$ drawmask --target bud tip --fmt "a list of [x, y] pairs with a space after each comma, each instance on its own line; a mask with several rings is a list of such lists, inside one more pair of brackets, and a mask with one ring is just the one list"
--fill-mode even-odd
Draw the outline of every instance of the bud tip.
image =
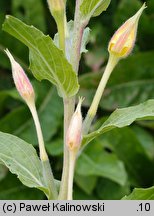
[[140, 17], [143, 11], [147, 6], [146, 7], [146, 3], [144, 3], [141, 8], [137, 11], [135, 15], [128, 19], [115, 33], [111, 39], [109, 43], [108, 49], [109, 53], [117, 57], [118, 58], [124, 58], [128, 56], [131, 52], [133, 50], [136, 38], [137, 33], [138, 23]]
[[69, 149], [69, 150], [73, 151], [77, 151], [80, 147], [82, 136], [82, 121], [81, 106], [84, 99], [83, 97], [79, 97], [79, 101], [75, 111], [70, 122], [70, 124], [67, 132], [66, 141], [67, 145]]
[[27, 76], [21, 66], [16, 62], [14, 58], [8, 49], [5, 49], [4, 51], [10, 60], [12, 68], [12, 73], [14, 82], [17, 89], [22, 98], [25, 100], [28, 105], [34, 102], [35, 94], [32, 85], [29, 80]]

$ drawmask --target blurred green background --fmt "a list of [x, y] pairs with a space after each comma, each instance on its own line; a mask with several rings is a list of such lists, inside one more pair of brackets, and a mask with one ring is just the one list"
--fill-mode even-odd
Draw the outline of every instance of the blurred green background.
[[[154, 185], [154, 121], [143, 121], [134, 124], [130, 127], [115, 130], [102, 136], [88, 145], [83, 154], [79, 157], [76, 168], [74, 188], [74, 199], [121, 199], [124, 195], [129, 194], [134, 187], [149, 187]], [[55, 88], [46, 81], [40, 82], [34, 79], [28, 68], [28, 49], [18, 41], [6, 33], [2, 31], [0, 26], [0, 131], [13, 134], [21, 138], [37, 147], [37, 139], [33, 122], [30, 113], [28, 109], [19, 96], [14, 87], [10, 68], [10, 64], [3, 50], [7, 47], [27, 72], [32, 82], [36, 92], [36, 101], [48, 153], [49, 153], [55, 177], [60, 180], [62, 170], [63, 130], [63, 110], [62, 101], [57, 95]], [[126, 59], [121, 61], [114, 71], [108, 84], [101, 102], [95, 122], [97, 122], [91, 130], [97, 128], [111, 112], [117, 108], [126, 107], [137, 104], [146, 100], [154, 98], [154, 0], [147, 0], [148, 7], [145, 11], [140, 21], [139, 26], [138, 35], [135, 48], [132, 54]], [[97, 86], [101, 77], [108, 58], [107, 46], [110, 39], [117, 28], [127, 19], [137, 11], [144, 1], [138, 0], [112, 0], [108, 10], [98, 17], [91, 20], [89, 26], [91, 30], [90, 34], [89, 43], [87, 47], [89, 51], [82, 56], [81, 60], [79, 81], [81, 87], [79, 95], [85, 96], [83, 115], [86, 114], [87, 108], [90, 104]], [[15, 16], [28, 24], [33, 25], [53, 37], [56, 32], [56, 25], [48, 10], [46, 0], [0, 0], [0, 25], [1, 27], [6, 14], [11, 14]], [[15, 175], [11, 175], [5, 167], [0, 166], [0, 199], [45, 199], [43, 193], [33, 189], [28, 189], [19, 182]], [[68, 0], [67, 12], [68, 20], [73, 19], [75, 1]]]

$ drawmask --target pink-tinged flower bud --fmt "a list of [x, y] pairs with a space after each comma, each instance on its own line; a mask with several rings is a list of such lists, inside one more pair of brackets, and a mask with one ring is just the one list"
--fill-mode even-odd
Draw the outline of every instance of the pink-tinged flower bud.
[[67, 133], [66, 138], [66, 142], [69, 149], [75, 151], [79, 149], [80, 147], [82, 136], [82, 121], [81, 106], [84, 99], [83, 98], [79, 98], [79, 101], [76, 109], [74, 113], [70, 122], [70, 123]]
[[16, 87], [18, 91], [21, 96], [28, 104], [32, 102], [34, 102], [35, 94], [32, 86], [27, 76], [22, 68], [15, 60], [12, 55], [7, 48], [5, 51], [7, 55], [10, 60], [12, 68], [13, 79]]
[[131, 52], [134, 47], [134, 46], [136, 39], [138, 25], [139, 19], [143, 11], [146, 7], [145, 2], [143, 5], [136, 14], [126, 21], [115, 33], [109, 43], [108, 49], [109, 53], [114, 55], [120, 58], [124, 58], [128, 56]]

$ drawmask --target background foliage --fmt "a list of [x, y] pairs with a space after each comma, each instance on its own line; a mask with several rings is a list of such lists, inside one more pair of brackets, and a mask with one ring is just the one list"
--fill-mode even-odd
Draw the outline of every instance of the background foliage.
[[[91, 142], [84, 152], [79, 158], [76, 169], [74, 189], [74, 199], [120, 199], [129, 194], [134, 187], [139, 187], [146, 188], [154, 185], [154, 121], [140, 121], [131, 126], [120, 129], [115, 129]], [[35, 88], [37, 105], [47, 148], [54, 171], [55, 178], [60, 179], [62, 167], [62, 151], [63, 117], [62, 100], [58, 97], [55, 89], [49, 82], [45, 81], [39, 82], [34, 80], [28, 67], [28, 49], [18, 41], [0, 29], [0, 131], [10, 133], [18, 136], [28, 142], [33, 144], [37, 148], [37, 140], [34, 125], [28, 109], [21, 100], [14, 87], [11, 75], [10, 64], [3, 51], [7, 46], [13, 54], [29, 74]], [[146, 100], [154, 98], [154, 33], [154, 1], [150, 0], [147, 3], [148, 7], [141, 18], [139, 28], [138, 37], [134, 52], [128, 59], [121, 61], [114, 71], [111, 77], [102, 99], [96, 120], [101, 119], [92, 127], [96, 129], [116, 108], [121, 108], [137, 104]], [[108, 56], [107, 49], [108, 42], [114, 32], [127, 18], [135, 13], [143, 2], [140, 0], [112, 0], [108, 10], [100, 16], [91, 20], [90, 25], [91, 31], [90, 40], [88, 46], [89, 51], [82, 56], [80, 70], [80, 84], [81, 88], [79, 95], [85, 96], [83, 115], [85, 114], [93, 96], [107, 61]], [[46, 34], [48, 33], [53, 37], [56, 32], [56, 26], [51, 16], [47, 7], [46, 0], [2, 0], [0, 3], [0, 27], [6, 14], [11, 14], [15, 16], [28, 24], [35, 26]], [[0, 199], [45, 199], [44, 194], [34, 189], [29, 189], [22, 185], [14, 175], [9, 173], [7, 169], [1, 165], [0, 168]], [[68, 1], [67, 12], [69, 19], [73, 19], [74, 7], [74, 1]]]

